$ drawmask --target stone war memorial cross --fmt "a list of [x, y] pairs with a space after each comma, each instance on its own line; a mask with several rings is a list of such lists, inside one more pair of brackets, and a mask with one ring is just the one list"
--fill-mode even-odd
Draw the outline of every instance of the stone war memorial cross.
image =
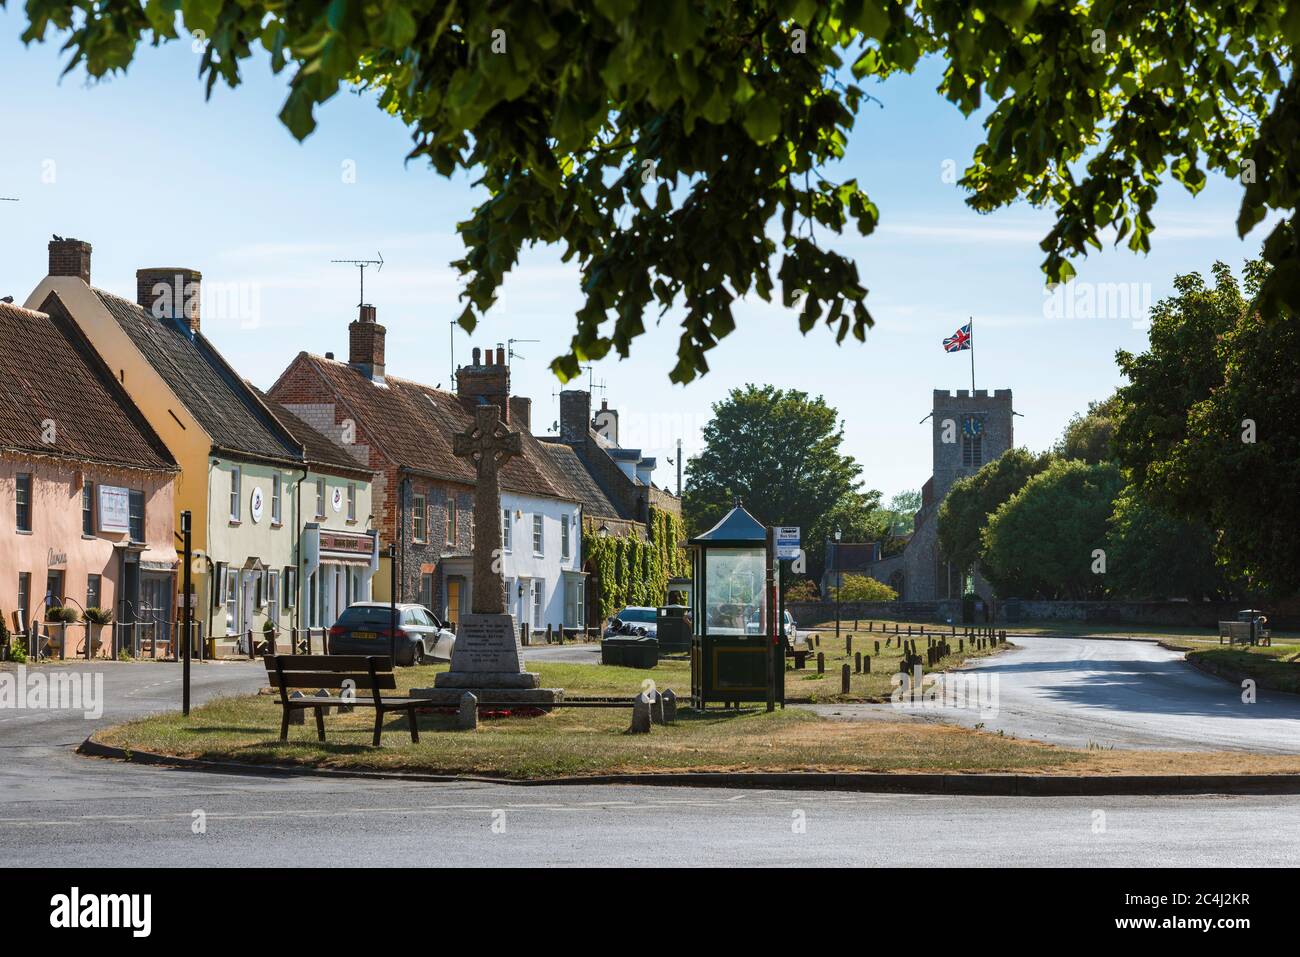
[[524, 670], [522, 647], [511, 616], [507, 613], [504, 578], [501, 572], [502, 542], [502, 514], [499, 470], [511, 458], [522, 454], [522, 437], [500, 420], [500, 409], [494, 405], [477, 406], [472, 427], [454, 436], [454, 455], [471, 460], [475, 464], [474, 535], [471, 592], [471, 613], [463, 616], [456, 630], [450, 670], [435, 675], [435, 687], [410, 691], [413, 697], [427, 698], [439, 705], [462, 705], [463, 695], [472, 690], [478, 700], [489, 703], [543, 706], [563, 699], [563, 689], [540, 687], [540, 675]]
[[502, 520], [499, 469], [509, 459], [521, 454], [521, 437], [500, 421], [500, 409], [491, 404], [476, 407], [474, 424], [468, 431], [454, 435], [454, 455], [469, 459], [476, 465], [476, 484], [474, 508], [473, 584], [471, 598], [471, 611], [475, 614], [504, 614], [506, 610], [504, 580], [500, 572], [502, 548]]

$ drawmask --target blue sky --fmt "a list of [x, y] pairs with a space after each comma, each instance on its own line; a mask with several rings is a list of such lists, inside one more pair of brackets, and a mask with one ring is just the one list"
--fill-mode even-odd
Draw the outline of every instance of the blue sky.
[[[255, 61], [238, 90], [216, 89], [209, 102], [197, 77], [199, 58], [187, 41], [142, 50], [129, 74], [91, 85], [78, 72], [61, 79], [60, 43], [21, 46], [22, 11], [14, 5], [0, 12], [0, 194], [22, 200], [0, 206], [0, 293], [22, 300], [46, 272], [46, 242], [54, 232], [94, 243], [94, 284], [133, 299], [137, 267], [187, 265], [243, 294], [243, 308], [205, 316], [204, 331], [247, 378], [266, 388], [299, 350], [347, 356], [347, 323], [356, 316], [357, 272], [330, 259], [384, 257], [384, 270], [367, 274], [367, 295], [388, 330], [388, 371], [446, 387], [451, 384], [451, 322], [460, 313], [458, 275], [448, 264], [462, 253], [454, 228], [476, 200], [467, 176], [444, 180], [421, 163], [403, 163], [410, 142], [402, 124], [378, 111], [371, 97], [342, 92], [320, 112], [318, 131], [301, 145], [277, 121], [286, 81]], [[712, 405], [731, 388], [752, 381], [821, 394], [842, 413], [848, 449], [862, 464], [865, 482], [886, 494], [917, 487], [929, 476], [930, 390], [969, 388], [969, 356], [944, 354], [940, 341], [974, 315], [977, 387], [1015, 390], [1017, 442], [1037, 450], [1052, 444], [1071, 414], [1118, 385], [1115, 349], [1143, 350], [1146, 334], [1132, 316], [1070, 319], [1045, 316], [1040, 242], [1051, 216], [1022, 205], [983, 217], [967, 209], [960, 189], [944, 178], [945, 160], [964, 169], [982, 130], [934, 93], [941, 66], [929, 62], [915, 74], [869, 87], [884, 105], [865, 104], [836, 179], [858, 177], [881, 211], [881, 225], [872, 237], [845, 236], [833, 245], [856, 258], [876, 323], [865, 344], [837, 346], [825, 327], [800, 337], [794, 313], [758, 300], [737, 306], [738, 331], [709, 354], [711, 374], [685, 387], [668, 382], [678, 339], [672, 314], [635, 343], [632, 358], [597, 362], [593, 375], [623, 421], [623, 439], [661, 457], [657, 481], [673, 486], [667, 457], [680, 434], [690, 455]], [[546, 366], [568, 341], [579, 298], [576, 272], [551, 249], [527, 250], [492, 314], [472, 337], [455, 330], [455, 361], [467, 362], [470, 348], [520, 338], [512, 372], [515, 392], [534, 398], [534, 431], [542, 434], [558, 416], [558, 383]], [[1169, 292], [1177, 272], [1206, 271], [1216, 258], [1236, 266], [1257, 252], [1265, 227], [1238, 241], [1234, 228], [1240, 186], [1215, 178], [1195, 200], [1174, 184], [1164, 189], [1150, 256], [1110, 249], [1075, 263], [1081, 281], [1094, 284], [1145, 284], [1151, 303]]]

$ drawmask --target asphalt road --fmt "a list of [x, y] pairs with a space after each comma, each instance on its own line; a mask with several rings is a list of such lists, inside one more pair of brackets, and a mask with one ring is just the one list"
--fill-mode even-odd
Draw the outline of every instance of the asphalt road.
[[[905, 865], [928, 866], [1101, 865], [1242, 866], [1294, 865], [1300, 857], [1300, 797], [1029, 798], [920, 796], [613, 786], [526, 787], [469, 783], [426, 784], [224, 774], [148, 767], [77, 756], [72, 750], [96, 724], [112, 723], [179, 704], [179, 669], [173, 665], [92, 665], [105, 676], [106, 711], [99, 723], [59, 711], [0, 711], [0, 865], [241, 866], [367, 862], [418, 865]], [[258, 686], [261, 665], [226, 663], [195, 666], [195, 701]], [[910, 833], [927, 835], [914, 852], [902, 852], [898, 837]], [[201, 811], [204, 833], [193, 832]]]
[[1093, 744], [1105, 747], [1184, 750], [1249, 750], [1270, 753], [1300, 753], [1300, 696], [1259, 689], [1255, 703], [1243, 704], [1241, 687], [1199, 671], [1183, 660], [1183, 655], [1147, 641], [1021, 637], [1011, 639], [1018, 647], [978, 661], [966, 670], [997, 678], [998, 697], [996, 715], [948, 708], [931, 713], [971, 727], [981, 722], [987, 730], [1077, 747]]

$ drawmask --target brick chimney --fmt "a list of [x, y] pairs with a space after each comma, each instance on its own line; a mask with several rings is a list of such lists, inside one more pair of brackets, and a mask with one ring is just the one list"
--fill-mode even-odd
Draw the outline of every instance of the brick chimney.
[[55, 238], [48, 243], [48, 275], [53, 276], [74, 276], [90, 284], [92, 247], [90, 243], [75, 239], [67, 239]]
[[585, 442], [588, 438], [591, 420], [591, 406], [590, 393], [583, 390], [567, 390], [560, 393], [560, 438], [566, 442]]
[[154, 317], [182, 321], [193, 334], [200, 330], [200, 307], [202, 274], [197, 270], [184, 267], [151, 267], [137, 270], [137, 303]]
[[385, 363], [385, 327], [377, 323], [376, 308], [372, 305], [364, 304], [359, 307], [359, 318], [349, 324], [349, 364], [375, 382], [384, 381]]
[[488, 348], [485, 354], [477, 348], [472, 349], [472, 365], [458, 367], [456, 374], [457, 395], [463, 406], [470, 411], [484, 402], [495, 404], [501, 409], [502, 421], [509, 424], [511, 420], [511, 402], [509, 398], [509, 369], [505, 362], [504, 347], [498, 346], [495, 350]]
[[531, 399], [523, 396], [511, 396], [509, 400], [511, 424], [516, 428], [531, 432]]

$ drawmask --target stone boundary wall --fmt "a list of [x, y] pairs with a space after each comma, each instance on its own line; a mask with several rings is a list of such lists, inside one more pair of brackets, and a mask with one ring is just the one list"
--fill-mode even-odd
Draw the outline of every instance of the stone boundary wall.
[[[997, 603], [995, 621], [1002, 625], [1048, 621], [1068, 621], [1096, 624], [1215, 628], [1218, 621], [1235, 619], [1238, 610], [1248, 607], [1261, 607], [1269, 619], [1269, 627], [1281, 630], [1300, 630], [1300, 597], [1275, 601], [1185, 602], [1003, 600]], [[960, 600], [942, 600], [925, 602], [845, 602], [840, 607], [841, 620], [895, 619], [905, 621], [945, 623], [951, 620], [960, 623]], [[831, 601], [790, 603], [788, 607], [800, 627], [835, 619], [836, 605]]]

